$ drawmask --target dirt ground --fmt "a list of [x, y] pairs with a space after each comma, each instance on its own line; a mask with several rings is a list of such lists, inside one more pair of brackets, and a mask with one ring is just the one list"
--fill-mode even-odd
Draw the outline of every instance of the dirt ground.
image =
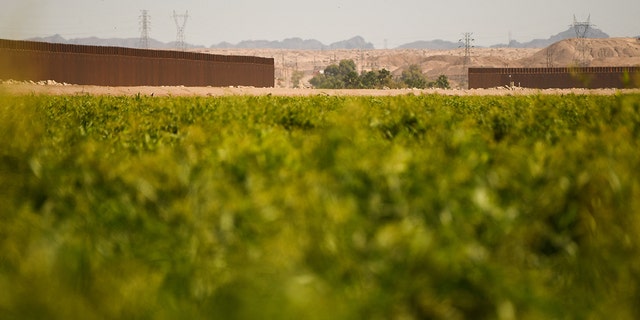
[[328, 89], [308, 89], [236, 87], [152, 87], [147, 86], [131, 87], [111, 87], [61, 84], [55, 83], [3, 82], [0, 86], [0, 93], [5, 93], [19, 95], [97, 95], [120, 96], [133, 96], [137, 95], [152, 96], [239, 96], [247, 95], [260, 96], [268, 95], [281, 96], [314, 96], [318, 95], [341, 96], [386, 96], [436, 94], [457, 96], [474, 95], [495, 95], [499, 96], [514, 95], [559, 94], [593, 94], [606, 95], [620, 93], [640, 93], [640, 89], [548, 89], [544, 90], [536, 89], [514, 88], [476, 89], [467, 90], [453, 89], [391, 89], [387, 90], [353, 89], [334, 90]]

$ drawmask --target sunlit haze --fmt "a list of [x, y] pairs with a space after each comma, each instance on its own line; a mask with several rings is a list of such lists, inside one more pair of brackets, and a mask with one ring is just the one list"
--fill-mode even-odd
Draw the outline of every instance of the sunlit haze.
[[597, 1], [593, 0], [570, 0], [514, 1], [498, 0], [478, 1], [356, 0], [299, 1], [287, 0], [259, 1], [255, 0], [217, 1], [192, 0], [180, 1], [135, 0], [3, 0], [0, 6], [0, 38], [23, 39], [59, 34], [67, 39], [91, 37], [108, 38], [135, 38], [140, 36], [140, 22], [141, 10], [148, 10], [151, 20], [150, 37], [165, 42], [175, 41], [176, 27], [172, 12], [189, 15], [185, 31], [186, 43], [208, 46], [222, 42], [238, 43], [243, 40], [281, 40], [294, 37], [318, 40], [326, 44], [361, 36], [377, 48], [394, 47], [414, 41], [439, 39], [456, 42], [464, 32], [472, 32], [478, 46], [506, 43], [511, 39], [523, 42], [539, 38], [544, 39], [568, 29], [575, 15], [579, 21], [585, 21], [590, 15], [590, 23], [613, 37], [640, 36], [640, 1], [634, 0]]

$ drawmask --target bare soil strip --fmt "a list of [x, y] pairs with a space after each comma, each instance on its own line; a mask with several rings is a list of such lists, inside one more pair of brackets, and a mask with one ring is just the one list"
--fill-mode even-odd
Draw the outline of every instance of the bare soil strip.
[[391, 89], [385, 90], [363, 89], [301, 89], [279, 88], [229, 87], [186, 87], [182, 86], [170, 87], [152, 87], [148, 86], [126, 87], [109, 87], [84, 85], [21, 83], [12, 82], [0, 84], [0, 92], [19, 95], [94, 95], [127, 96], [143, 95], [148, 96], [239, 96], [247, 95], [256, 96], [272, 95], [277, 96], [313, 96], [317, 95], [340, 96], [389, 96], [435, 94], [456, 96], [475, 95], [494, 95], [498, 96], [519, 95], [554, 94], [589, 94], [608, 95], [620, 93], [640, 93], [640, 89], [550, 89], [542, 90], [538, 89], [516, 88], [473, 89], [469, 90], [449, 89]]

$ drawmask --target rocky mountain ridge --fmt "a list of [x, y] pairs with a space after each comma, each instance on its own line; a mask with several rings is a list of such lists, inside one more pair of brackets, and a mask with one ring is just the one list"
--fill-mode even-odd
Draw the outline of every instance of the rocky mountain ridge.
[[[356, 36], [349, 39], [332, 43], [327, 45], [315, 39], [289, 38], [280, 41], [262, 40], [247, 40], [234, 44], [227, 42], [223, 42], [209, 46], [187, 44], [187, 48], [194, 49], [210, 48], [215, 49], [255, 49], [259, 48], [268, 49], [313, 50], [326, 50], [357, 49], [368, 50], [375, 49], [373, 44], [366, 41], [362, 36]], [[104, 46], [112, 46], [136, 48], [141, 47], [140, 38], [112, 38], [106, 39], [94, 37], [70, 39], [66, 39], [57, 34], [52, 36], [32, 38], [27, 40], [57, 43]], [[508, 44], [497, 44], [489, 47], [494, 48], [543, 48], [559, 41], [576, 37], [574, 30], [570, 28], [546, 39], [536, 39], [523, 43], [513, 40]], [[395, 49], [420, 49], [447, 50], [459, 48], [461, 43], [438, 39], [426, 41], [416, 41], [399, 46]], [[176, 42], [163, 42], [153, 39], [149, 39], [149, 47], [153, 49], [173, 49], [177, 47]], [[609, 35], [602, 31], [594, 28], [588, 33], [587, 38], [609, 38]]]
[[[490, 46], [492, 48], [505, 48], [509, 47], [514, 48], [544, 48], [556, 42], [577, 37], [574, 29], [570, 28], [566, 30], [550, 37], [546, 39], [534, 39], [530, 41], [521, 43], [513, 39], [509, 44], [498, 44]], [[417, 41], [399, 46], [398, 49], [424, 49], [447, 50], [459, 48], [462, 45], [458, 42], [454, 42], [437, 39], [439, 40], [423, 41]], [[587, 37], [591, 39], [609, 38], [609, 35], [602, 31], [594, 28], [588, 32]]]
[[[246, 49], [257, 48], [280, 49], [309, 50], [328, 50], [351, 49], [363, 49], [367, 50], [374, 49], [373, 44], [365, 41], [364, 37], [356, 36], [350, 39], [336, 42], [326, 45], [315, 39], [288, 38], [281, 41], [257, 40], [248, 40], [233, 44], [226, 42], [212, 45], [208, 48], [217, 49]], [[87, 45], [98, 46], [107, 46], [137, 48], [141, 48], [141, 43], [139, 38], [109, 38], [107, 39], [94, 37], [67, 39], [58, 34], [47, 37], [38, 37], [26, 39], [30, 41], [69, 44]], [[149, 39], [149, 48], [156, 49], [173, 49], [177, 47], [177, 42], [170, 42], [166, 43], [153, 39]], [[202, 49], [208, 47], [201, 45], [186, 44], [188, 49]]]

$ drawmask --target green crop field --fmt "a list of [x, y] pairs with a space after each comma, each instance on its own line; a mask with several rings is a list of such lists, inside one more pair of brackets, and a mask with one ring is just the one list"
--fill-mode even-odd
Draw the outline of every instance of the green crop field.
[[0, 99], [0, 319], [639, 319], [640, 311], [640, 94], [558, 95], [452, 97], [436, 95], [384, 97], [145, 97], [3, 95]]

